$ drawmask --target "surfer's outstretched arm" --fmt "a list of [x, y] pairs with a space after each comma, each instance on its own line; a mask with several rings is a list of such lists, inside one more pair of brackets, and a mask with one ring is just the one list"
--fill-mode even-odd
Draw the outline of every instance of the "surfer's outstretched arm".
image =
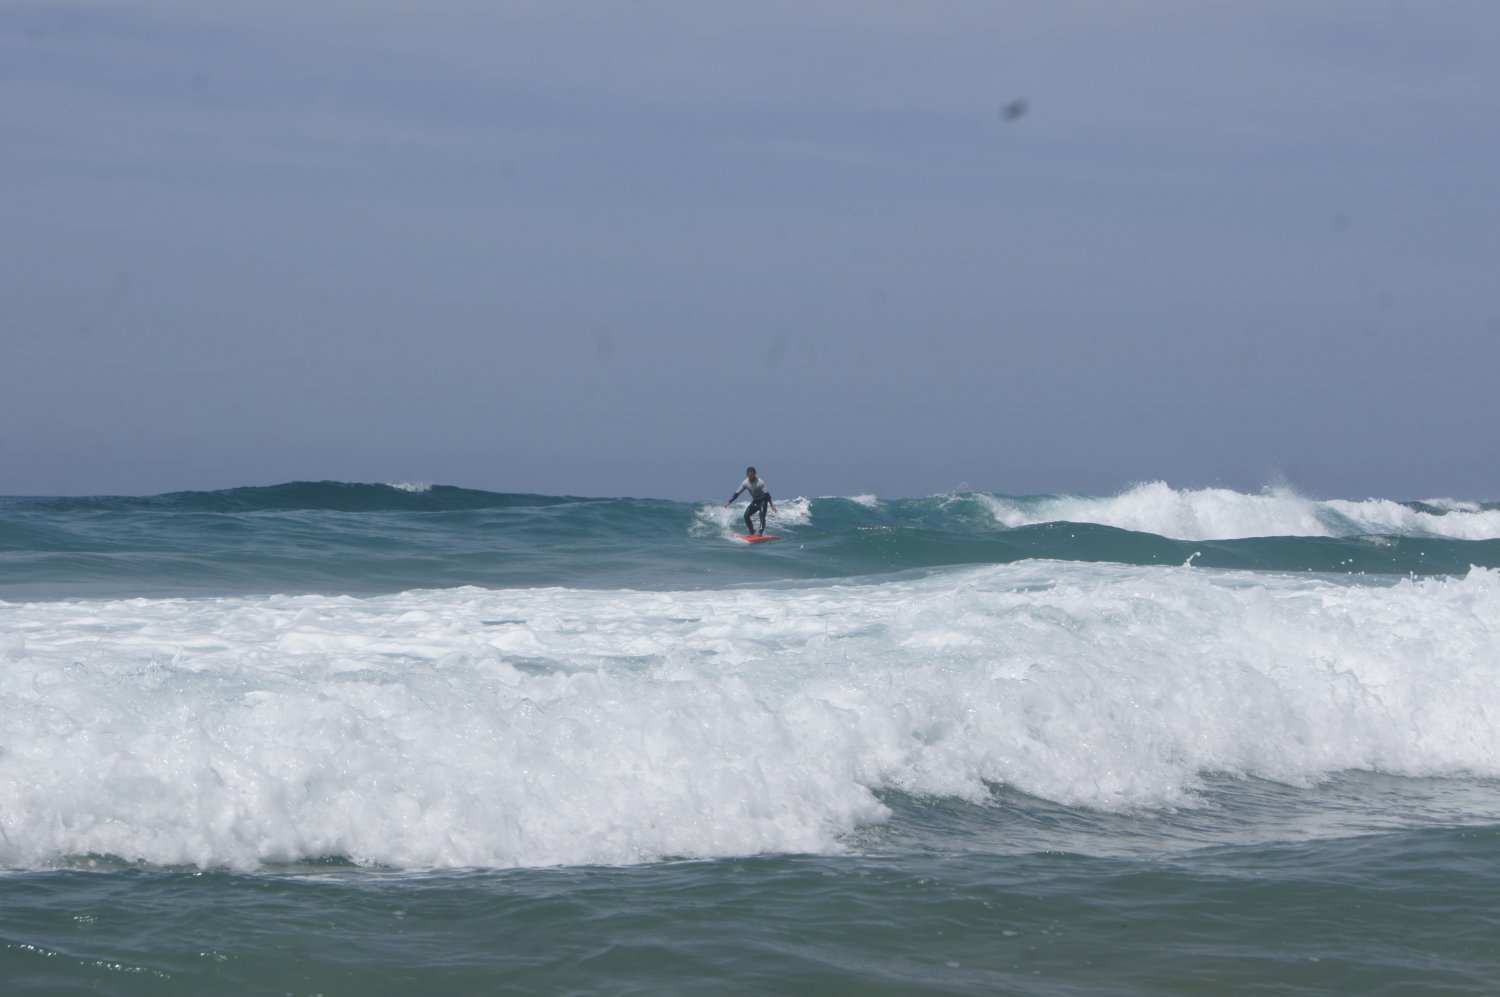
[[746, 469], [746, 477], [729, 500], [725, 503], [725, 507], [729, 506], [745, 491], [750, 491], [753, 505], [759, 493], [768, 495], [768, 491], [758, 479], [756, 470], [753, 466]]

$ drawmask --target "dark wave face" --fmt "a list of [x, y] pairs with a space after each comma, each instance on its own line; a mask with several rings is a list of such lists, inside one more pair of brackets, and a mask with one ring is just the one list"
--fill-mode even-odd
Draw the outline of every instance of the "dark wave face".
[[782, 540], [752, 548], [737, 539], [742, 506], [623, 498], [581, 498], [495, 493], [454, 487], [298, 482], [283, 485], [144, 497], [0, 498], [0, 598], [294, 592], [370, 593], [456, 586], [668, 589], [868, 576], [960, 565], [1001, 564], [1030, 559], [1359, 575], [1464, 574], [1471, 566], [1500, 567], [1500, 505], [1473, 502], [1315, 501], [1284, 493], [1249, 495], [1219, 490], [1182, 491], [1151, 483], [1113, 497], [958, 495], [892, 500], [832, 497], [783, 499], [769, 526]]
[[9, 499], [12, 505], [39, 510], [117, 512], [238, 513], [302, 511], [357, 512], [405, 511], [430, 512], [539, 507], [592, 500], [538, 495], [498, 493], [441, 485], [398, 485], [299, 481], [270, 486], [251, 486], [211, 491], [184, 491], [144, 497], [85, 497]]

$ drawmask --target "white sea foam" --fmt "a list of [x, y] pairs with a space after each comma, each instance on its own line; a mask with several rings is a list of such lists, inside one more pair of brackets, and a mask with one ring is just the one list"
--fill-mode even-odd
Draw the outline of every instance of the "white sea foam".
[[1500, 510], [1485, 510], [1473, 503], [1450, 503], [1444, 513], [1436, 514], [1412, 508], [1390, 500], [1371, 499], [1359, 502], [1331, 500], [1323, 505], [1357, 526], [1357, 532], [1364, 534], [1391, 534], [1442, 537], [1464, 540], [1480, 540], [1500, 538]]
[[1432, 504], [1444, 512], [1431, 513], [1385, 499], [1315, 501], [1285, 489], [1271, 489], [1255, 495], [1224, 489], [1175, 489], [1162, 482], [1149, 482], [1106, 498], [1063, 496], [1029, 500], [980, 495], [999, 523], [1009, 528], [1059, 521], [1092, 523], [1186, 540], [1227, 539], [1276, 536], [1344, 536], [1390, 534], [1444, 537], [1467, 540], [1500, 538], [1500, 510], [1486, 510], [1474, 503], [1445, 502]]
[[[742, 501], [728, 507], [721, 503], [710, 503], [698, 507], [690, 534], [697, 536], [719, 535], [727, 537], [741, 533], [744, 528], [744, 515], [746, 503]], [[812, 521], [811, 502], [807, 497], [797, 497], [784, 500], [774, 500], [777, 511], [767, 514], [766, 532], [775, 533], [783, 529], [807, 526]]]
[[839, 849], [851, 831], [884, 818], [880, 789], [985, 801], [994, 782], [1061, 802], [1115, 810], [1191, 804], [1203, 773], [1232, 773], [1302, 784], [1345, 770], [1500, 777], [1500, 572], [1372, 585], [1184, 569], [1026, 562], [860, 585], [656, 593], [550, 589], [421, 591], [372, 599], [321, 596], [0, 604], [0, 864], [30, 868], [75, 855], [110, 854], [157, 863], [239, 867], [332, 855], [400, 867], [515, 866]]
[[1423, 500], [1423, 504], [1449, 512], [1455, 511], [1473, 513], [1482, 511], [1482, 505], [1477, 502], [1466, 500], [1458, 500], [1450, 498], [1432, 498]]

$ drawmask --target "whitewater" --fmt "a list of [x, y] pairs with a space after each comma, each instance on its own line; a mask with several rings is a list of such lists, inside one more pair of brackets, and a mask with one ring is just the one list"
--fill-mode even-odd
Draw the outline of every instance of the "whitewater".
[[4, 606], [4, 756], [0, 758], [1, 860], [35, 867], [67, 856], [112, 855], [164, 865], [245, 867], [335, 856], [396, 867], [521, 866], [840, 850], [849, 833], [886, 817], [881, 790], [985, 802], [994, 783], [1057, 802], [1109, 810], [1190, 805], [1202, 773], [1230, 773], [1304, 785], [1348, 768], [1412, 776], [1500, 776], [1493, 650], [1500, 623], [1500, 575], [1480, 568], [1459, 579], [1358, 586], [1292, 578], [1245, 580], [1197, 569], [1094, 566], [1064, 573], [1054, 561], [883, 582], [714, 592], [424, 591], [361, 599], [319, 596]]
[[[738, 512], [719, 503], [500, 494], [437, 485], [305, 483], [149, 497], [0, 498], [0, 866], [16, 900], [0, 919], [0, 970], [52, 987], [125, 980], [193, 988], [289, 986], [275, 952], [300, 932], [317, 939], [298, 964], [315, 981], [387, 981], [394, 966], [426, 966], [408, 985], [485, 989], [514, 978], [526, 989], [609, 989], [624, 958], [641, 989], [818, 992], [828, 988], [1045, 991], [1036, 974], [1082, 992], [1231, 984], [1344, 989], [1419, 978], [1463, 990], [1500, 970], [1483, 939], [1500, 833], [1500, 505], [1458, 498], [1313, 500], [1284, 489], [1249, 494], [1146, 483], [1113, 496], [792, 497], [778, 503], [772, 545], [737, 541]], [[215, 922], [228, 931], [249, 897], [266, 897], [287, 926], [196, 959], [165, 938], [132, 943], [145, 914], [110, 927], [52, 920], [51, 910], [111, 908], [120, 890], [172, 908], [180, 932]], [[351, 891], [380, 907], [418, 910], [439, 889], [430, 931], [397, 945], [387, 921], [315, 928], [326, 905]], [[576, 958], [582, 923], [602, 924], [613, 940], [597, 964]], [[1184, 946], [1175, 970], [1134, 941], [1143, 928]], [[642, 896], [689, 907], [650, 930], [638, 916]], [[808, 950], [795, 924], [845, 925]], [[446, 970], [440, 950], [490, 953]], [[1412, 891], [1386, 908], [1391, 868]], [[1281, 937], [1300, 916], [1322, 934]]]

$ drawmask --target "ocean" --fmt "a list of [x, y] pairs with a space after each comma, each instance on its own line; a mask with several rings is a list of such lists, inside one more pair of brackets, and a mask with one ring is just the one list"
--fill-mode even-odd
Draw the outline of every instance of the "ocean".
[[0, 988], [9, 993], [566, 994], [829, 994], [1494, 993], [1500, 975], [1500, 504], [1446, 499], [1337, 501], [1143, 483], [1114, 496], [815, 497], [779, 499], [769, 544], [738, 541], [739, 513], [714, 502], [499, 494], [440, 485], [301, 483], [148, 497], [0, 498]]

